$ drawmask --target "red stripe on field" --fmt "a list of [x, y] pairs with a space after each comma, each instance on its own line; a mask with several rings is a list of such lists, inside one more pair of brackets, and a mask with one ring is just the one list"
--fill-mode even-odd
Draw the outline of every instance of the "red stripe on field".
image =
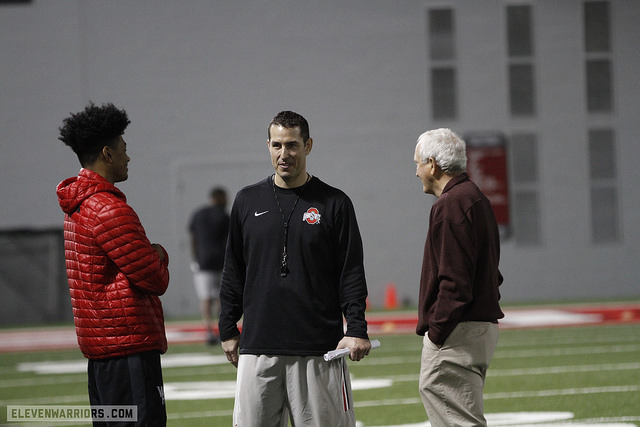
[[602, 323], [635, 323], [640, 322], [640, 306], [636, 305], [622, 305], [624, 306], [600, 307], [588, 307], [568, 308], [565, 310], [572, 312], [584, 314], [596, 314], [602, 316]]
[[[596, 306], [555, 306], [505, 310], [505, 317], [500, 326], [505, 329], [520, 328], [570, 326], [602, 324], [623, 324], [640, 323], [640, 301], [639, 303]], [[22, 329], [0, 330], [0, 352], [37, 351], [78, 348], [74, 326], [62, 328]], [[417, 313], [390, 313], [367, 314], [368, 331], [371, 336], [393, 334], [414, 334], [417, 321]], [[169, 322], [166, 327], [167, 337], [169, 344], [205, 342], [204, 328], [199, 323], [183, 324]], [[556, 317], [566, 317], [560, 322]], [[545, 321], [545, 316], [549, 316], [549, 321]]]

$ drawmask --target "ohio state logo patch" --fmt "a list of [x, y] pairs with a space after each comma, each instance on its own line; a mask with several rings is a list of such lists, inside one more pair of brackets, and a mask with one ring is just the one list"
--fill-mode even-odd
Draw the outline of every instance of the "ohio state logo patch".
[[305, 221], [309, 224], [319, 224], [320, 222], [321, 216], [319, 213], [317, 208], [311, 207], [303, 215], [303, 221]]

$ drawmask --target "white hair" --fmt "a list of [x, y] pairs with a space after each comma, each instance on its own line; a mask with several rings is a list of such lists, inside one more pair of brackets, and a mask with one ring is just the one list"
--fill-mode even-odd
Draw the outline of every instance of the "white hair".
[[467, 160], [465, 143], [463, 139], [451, 130], [446, 128], [441, 128], [425, 132], [417, 139], [418, 151], [420, 157], [420, 161], [424, 164], [431, 156], [435, 162], [447, 175], [454, 176], [466, 171]]

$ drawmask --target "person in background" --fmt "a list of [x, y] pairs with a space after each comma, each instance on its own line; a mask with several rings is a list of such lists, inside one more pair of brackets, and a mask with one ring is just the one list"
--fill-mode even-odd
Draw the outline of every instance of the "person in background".
[[483, 405], [483, 391], [486, 372], [498, 341], [498, 320], [504, 316], [499, 305], [500, 293], [498, 289], [504, 279], [499, 271], [500, 245], [497, 223], [489, 201], [469, 178], [466, 172], [466, 149], [464, 141], [450, 129], [437, 129], [422, 133], [415, 147], [414, 160], [417, 166], [416, 176], [421, 180], [424, 193], [431, 194], [437, 198], [431, 209], [423, 260], [420, 284], [417, 334], [424, 336], [419, 384], [419, 391], [431, 425], [435, 427], [464, 426], [486, 426]]
[[201, 314], [206, 332], [206, 339], [209, 344], [215, 344], [220, 341], [214, 327], [214, 319], [217, 319], [219, 311], [219, 297], [229, 223], [229, 216], [226, 211], [227, 201], [227, 193], [223, 188], [217, 187], [210, 191], [210, 204], [200, 208], [194, 213], [189, 224], [192, 258], [191, 268], [193, 273], [195, 290], [199, 301]]
[[[370, 350], [365, 314], [367, 291], [363, 261], [363, 248], [353, 206], [347, 195], [307, 172], [306, 159], [314, 146], [306, 119], [297, 113], [283, 110], [268, 125], [267, 144], [275, 174], [241, 190], [236, 196], [231, 213], [229, 239], [222, 278], [220, 328], [222, 347], [229, 361], [238, 367], [233, 424], [245, 427], [285, 426], [290, 418], [292, 426], [353, 427], [355, 423], [348, 366], [344, 358], [324, 362], [322, 355], [333, 349], [349, 348], [351, 360], [360, 361]], [[242, 335], [236, 325], [242, 316]]]
[[113, 184], [127, 180], [129, 159], [123, 133], [130, 122], [126, 112], [109, 103], [98, 107], [91, 102], [84, 110], [65, 119], [58, 138], [72, 149], [80, 161], [81, 168], [77, 176], [66, 179], [57, 186], [58, 201], [65, 215], [64, 226], [66, 269], [79, 347], [88, 361], [88, 392], [91, 406], [112, 405], [135, 405], [137, 409], [135, 426], [166, 425], [166, 412], [160, 356], [167, 348], [162, 305], [159, 296], [165, 293], [169, 284], [168, 256], [162, 245], [150, 243], [136, 213], [127, 203], [126, 196]]

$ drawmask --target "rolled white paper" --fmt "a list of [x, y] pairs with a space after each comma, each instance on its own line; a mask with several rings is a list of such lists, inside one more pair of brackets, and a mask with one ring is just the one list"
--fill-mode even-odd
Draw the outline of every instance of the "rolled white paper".
[[[325, 361], [330, 361], [337, 358], [343, 357], [351, 353], [349, 348], [343, 348], [341, 349], [333, 350], [326, 353], [323, 357]], [[376, 339], [371, 340], [371, 349], [374, 349], [380, 347], [380, 341]]]

